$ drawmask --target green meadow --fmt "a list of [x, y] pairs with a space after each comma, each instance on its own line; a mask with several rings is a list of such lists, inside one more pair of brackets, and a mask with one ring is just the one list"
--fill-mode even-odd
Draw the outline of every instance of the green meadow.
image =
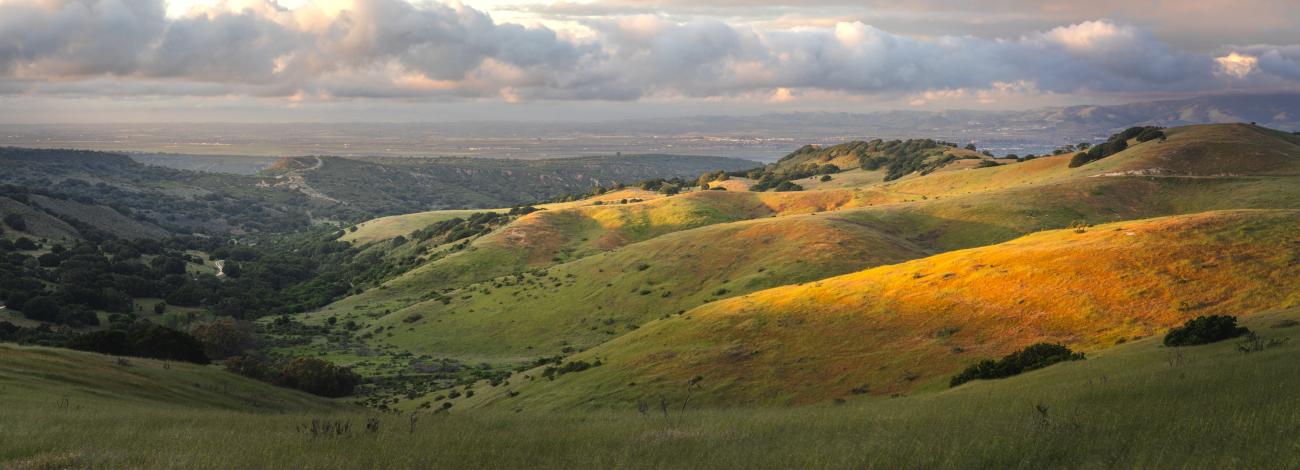
[[[1061, 364], [1007, 379], [974, 382], [952, 389], [934, 383], [905, 397], [856, 397], [840, 403], [794, 408], [698, 408], [684, 402], [650, 403], [644, 413], [634, 409], [593, 412], [463, 411], [380, 414], [253, 382], [206, 367], [126, 359], [52, 349], [0, 346], [0, 436], [0, 459], [9, 468], [123, 467], [176, 468], [721, 468], [935, 468], [1285, 468], [1300, 465], [1300, 395], [1300, 353], [1290, 341], [1252, 354], [1238, 351], [1239, 339], [1197, 347], [1165, 348], [1155, 336], [1095, 353], [1082, 361]], [[1265, 338], [1284, 341], [1300, 334], [1300, 308], [1251, 315], [1244, 323]], [[338, 423], [347, 431], [323, 430]]]

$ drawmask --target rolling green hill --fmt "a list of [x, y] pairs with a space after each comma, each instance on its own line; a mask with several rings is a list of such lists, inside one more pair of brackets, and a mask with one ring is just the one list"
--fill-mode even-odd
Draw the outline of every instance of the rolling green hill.
[[[89, 227], [127, 237], [178, 235], [194, 232], [225, 236], [252, 233], [285, 233], [324, 223], [348, 224], [380, 216], [452, 208], [491, 208], [533, 203], [618, 182], [630, 183], [655, 177], [695, 177], [706, 171], [737, 170], [759, 166], [757, 162], [721, 157], [664, 155], [600, 156], [542, 160], [519, 160], [459, 158], [386, 158], [288, 157], [256, 175], [246, 175], [182, 170], [142, 164], [123, 154], [74, 150], [0, 148], [0, 184], [13, 185], [0, 195], [12, 198], [35, 194], [48, 198], [40, 210], [62, 219], [75, 220]], [[53, 230], [52, 235], [62, 239], [75, 234], [66, 230]]]
[[[526, 216], [470, 243], [468, 249], [435, 259], [385, 284], [300, 317], [314, 325], [332, 317], [360, 324], [351, 343], [314, 343], [298, 351], [328, 354], [345, 362], [365, 362], [373, 350], [511, 364], [598, 347], [602, 358], [645, 331], [656, 320], [702, 305], [705, 310], [728, 304], [723, 300], [776, 286], [812, 282], [856, 270], [920, 259], [939, 253], [1003, 243], [1039, 231], [1173, 215], [1245, 208], [1300, 209], [1300, 179], [1286, 174], [1287, 165], [1300, 160], [1300, 150], [1289, 140], [1249, 126], [1227, 125], [1171, 129], [1165, 142], [1136, 143], [1124, 152], [1078, 168], [1068, 168], [1069, 154], [986, 168], [956, 166], [925, 174], [911, 174], [893, 181], [872, 180], [863, 185], [796, 192], [700, 191], [624, 205], [571, 204]], [[1225, 136], [1235, 136], [1235, 148], [1252, 161], [1233, 175], [1216, 176], [1218, 169], [1193, 178], [1113, 172], [1115, 168], [1144, 167], [1191, 155], [1220, 153]], [[835, 396], [824, 389], [810, 396], [823, 400]], [[1197, 160], [1182, 167], [1192, 169], [1211, 164]], [[880, 390], [909, 388], [909, 384], [892, 384]]]
[[501, 403], [529, 407], [604, 406], [682, 393], [680, 385], [696, 375], [711, 379], [696, 395], [699, 402], [738, 405], [800, 404], [842, 398], [865, 383], [876, 394], [900, 393], [948, 376], [980, 357], [999, 357], [1034, 342], [1056, 342], [1091, 351], [1156, 334], [1197, 315], [1222, 314], [1241, 315], [1280, 306], [1300, 305], [1300, 211], [1229, 211], [1100, 225], [1082, 231], [1062, 230], [1039, 233], [998, 245], [957, 251], [809, 283], [780, 287], [713, 303], [647, 325], [567, 360], [602, 362], [602, 366], [549, 381], [518, 382], [521, 396]]
[[[641, 324], [710, 301], [774, 286], [814, 280], [864, 267], [892, 263], [921, 256], [925, 251], [917, 244], [831, 217], [794, 216], [780, 220], [769, 218], [710, 226], [661, 236], [617, 250], [586, 257], [546, 269], [472, 284], [450, 295], [451, 301], [425, 300], [382, 317], [373, 324], [398, 332], [377, 342], [407, 351], [448, 355], [492, 356], [497, 360], [524, 360], [541, 355], [559, 354], [566, 348], [584, 349], [636, 328]], [[365, 309], [342, 313], [340, 319], [364, 320], [372, 311]]]
[[[1236, 351], [1236, 341], [1172, 350], [1160, 346], [1158, 338], [1147, 338], [1090, 354], [1087, 360], [1062, 364], [1003, 380], [974, 382], [951, 390], [900, 397], [857, 396], [840, 405], [786, 408], [703, 408], [696, 404], [670, 401], [666, 417], [655, 400], [644, 415], [633, 406], [594, 412], [465, 412], [460, 402], [449, 414], [405, 416], [366, 414], [309, 402], [268, 413], [246, 412], [237, 398], [227, 406], [197, 404], [180, 395], [162, 403], [136, 396], [191, 372], [177, 366], [150, 372], [160, 380], [123, 387], [110, 382], [105, 393], [68, 392], [77, 387], [97, 387], [75, 379], [86, 365], [103, 361], [109, 375], [142, 374], [140, 360], [123, 369], [100, 355], [0, 347], [0, 398], [22, 406], [0, 406], [0, 461], [13, 468], [120, 467], [179, 468], [280, 468], [301, 466], [339, 468], [519, 467], [548, 468], [661, 468], [704, 467], [782, 468], [837, 467], [894, 468], [911, 466], [1027, 468], [1072, 467], [1264, 468], [1300, 466], [1295, 456], [1297, 399], [1291, 391], [1300, 385], [1300, 363], [1293, 342], [1250, 355]], [[1295, 337], [1300, 311], [1292, 309], [1250, 315], [1244, 325], [1274, 340]], [[350, 423], [346, 437], [328, 437], [308, 431], [313, 423]], [[223, 380], [203, 378], [187, 394], [223, 390]], [[364, 430], [368, 419], [376, 419], [377, 431]]]
[[284, 159], [261, 174], [272, 187], [298, 187], [319, 200], [333, 200], [377, 214], [402, 214], [433, 209], [505, 207], [538, 202], [571, 193], [581, 193], [595, 187], [634, 182], [657, 177], [695, 177], [707, 171], [725, 170], [732, 171], [761, 166], [756, 162], [731, 158], [667, 155], [620, 155], [615, 156], [533, 160], [518, 160], [471, 158], [379, 158], [355, 159], [335, 157], [300, 157]]
[[[367, 378], [355, 408], [243, 380], [218, 369], [0, 345], [0, 398], [23, 406], [0, 408], [0, 436], [18, 430], [21, 439], [0, 441], [0, 460], [24, 467], [433, 467], [936, 467], [1294, 467], [1296, 351], [1292, 342], [1300, 314], [1300, 139], [1256, 126], [1231, 124], [1177, 128], [1075, 168], [1070, 153], [996, 165], [974, 151], [935, 141], [861, 142], [799, 150], [777, 164], [715, 184], [726, 190], [683, 189], [679, 195], [624, 188], [589, 198], [511, 210], [511, 196], [605, 184], [600, 163], [581, 159], [538, 167], [453, 160], [294, 158], [203, 206], [209, 211], [267, 191], [316, 223], [351, 214], [403, 213], [292, 237], [255, 238], [257, 250], [214, 244], [211, 250], [245, 257], [243, 279], [203, 278], [217, 292], [274, 274], [295, 281], [286, 289], [255, 284], [259, 296], [304, 299], [257, 320], [263, 344], [254, 351], [270, 360], [309, 356], [352, 367]], [[979, 380], [950, 389], [948, 380], [966, 366], [1041, 342], [1061, 343], [1088, 357], [1001, 380]], [[1197, 347], [1163, 348], [1159, 340], [1169, 328], [1211, 313], [1238, 317], [1259, 336]], [[0, 199], [0, 204], [27, 210], [49, 236], [81, 229], [28, 200]], [[34, 268], [26, 250], [13, 258], [16, 273], [55, 271], [63, 265]], [[349, 423], [348, 431], [328, 437], [309, 431], [313, 423]], [[790, 191], [748, 191], [781, 179]], [[538, 184], [532, 188], [503, 188], [509, 178]], [[197, 184], [147, 190], [179, 195]], [[84, 171], [86, 162], [54, 160]]]
[[351, 407], [296, 391], [272, 386], [222, 371], [214, 367], [139, 358], [115, 358], [111, 356], [52, 348], [17, 346], [0, 342], [0, 386], [4, 387], [5, 409], [10, 412], [22, 412], [26, 408], [56, 408], [62, 400], [66, 407], [89, 411], [96, 407], [154, 408], [192, 410], [219, 410], [243, 412], [267, 411], [278, 412], [321, 412], [347, 410]]

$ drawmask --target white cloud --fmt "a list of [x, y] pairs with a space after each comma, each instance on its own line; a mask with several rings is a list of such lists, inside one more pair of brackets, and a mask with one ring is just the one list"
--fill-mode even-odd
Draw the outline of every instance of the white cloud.
[[1225, 75], [1239, 79], [1244, 78], [1257, 68], [1258, 58], [1252, 56], [1239, 54], [1234, 51], [1225, 56], [1215, 58], [1219, 68], [1219, 72]]
[[712, 19], [677, 20], [655, 14], [584, 18], [568, 32], [496, 21], [485, 12], [457, 3], [409, 3], [403, 0], [335, 0], [306, 3], [292, 10], [270, 0], [231, 0], [197, 4], [168, 16], [163, 0], [0, 0], [0, 94], [58, 95], [227, 95], [309, 100], [384, 98], [425, 99], [491, 98], [509, 101], [748, 97], [770, 103], [791, 103], [811, 95], [904, 96], [914, 106], [967, 99], [985, 105], [1024, 95], [1084, 93], [1194, 92], [1225, 88], [1295, 86], [1300, 80], [1300, 46], [1248, 46], [1214, 54], [1177, 51], [1136, 26], [1108, 20], [1092, 20], [995, 39], [967, 36], [916, 37], [897, 34], [854, 20], [821, 27], [767, 28], [730, 24]]

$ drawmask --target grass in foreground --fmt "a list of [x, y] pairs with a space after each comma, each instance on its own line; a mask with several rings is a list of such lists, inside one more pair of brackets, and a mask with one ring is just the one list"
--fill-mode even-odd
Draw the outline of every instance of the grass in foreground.
[[[72, 362], [112, 361], [105, 357], [63, 351], [0, 347], [0, 435], [0, 461], [13, 468], [112, 467], [215, 468], [424, 468], [438, 466], [464, 468], [685, 468], [846, 468], [975, 467], [1000, 468], [1231, 468], [1294, 467], [1300, 464], [1300, 397], [1292, 392], [1300, 385], [1300, 362], [1293, 342], [1247, 355], [1236, 350], [1236, 341], [1180, 349], [1164, 348], [1155, 337], [1096, 353], [1087, 360], [1062, 364], [1001, 381], [978, 381], [954, 389], [911, 397], [854, 399], [845, 404], [803, 408], [682, 410], [682, 403], [672, 402], [666, 419], [654, 403], [644, 416], [634, 409], [584, 413], [480, 413], [420, 414], [412, 428], [409, 417], [337, 410], [305, 399], [304, 410], [251, 412], [248, 408], [205, 405], [149, 396], [152, 386], [126, 388], [74, 383], [80, 369], [27, 359], [31, 353]], [[1250, 316], [1244, 324], [1271, 339], [1299, 334], [1300, 308]], [[316, 422], [351, 422], [351, 431], [342, 436], [323, 437], [299, 430]], [[379, 418], [377, 432], [365, 429], [370, 418]], [[220, 374], [211, 368], [186, 374]], [[82, 390], [62, 402], [69, 389]]]

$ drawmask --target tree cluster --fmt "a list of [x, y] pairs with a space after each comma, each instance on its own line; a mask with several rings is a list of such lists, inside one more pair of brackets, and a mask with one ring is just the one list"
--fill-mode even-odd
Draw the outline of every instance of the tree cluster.
[[1037, 343], [1003, 357], [999, 360], [986, 359], [970, 366], [951, 379], [950, 386], [954, 387], [973, 380], [1005, 378], [1052, 365], [1060, 362], [1067, 361], [1081, 360], [1085, 358], [1083, 353], [1075, 352], [1063, 345], [1048, 343]]
[[1127, 140], [1136, 139], [1139, 143], [1157, 139], [1164, 140], [1165, 136], [1162, 128], [1153, 126], [1139, 126], [1129, 128], [1121, 132], [1111, 135], [1106, 142], [1090, 146], [1086, 151], [1081, 151], [1073, 156], [1068, 166], [1074, 168], [1108, 157], [1127, 149], [1128, 145]]
[[309, 357], [299, 357], [280, 364], [269, 364], [250, 356], [236, 356], [225, 361], [225, 369], [231, 372], [284, 387], [297, 389], [320, 396], [331, 397], [340, 397], [351, 395], [356, 387], [361, 381], [361, 377], [349, 368], [337, 365], [321, 359]]
[[66, 348], [122, 356], [132, 356], [206, 364], [210, 362], [201, 343], [190, 334], [160, 326], [141, 322], [124, 329], [113, 329], [90, 332], [73, 338], [66, 343]]

